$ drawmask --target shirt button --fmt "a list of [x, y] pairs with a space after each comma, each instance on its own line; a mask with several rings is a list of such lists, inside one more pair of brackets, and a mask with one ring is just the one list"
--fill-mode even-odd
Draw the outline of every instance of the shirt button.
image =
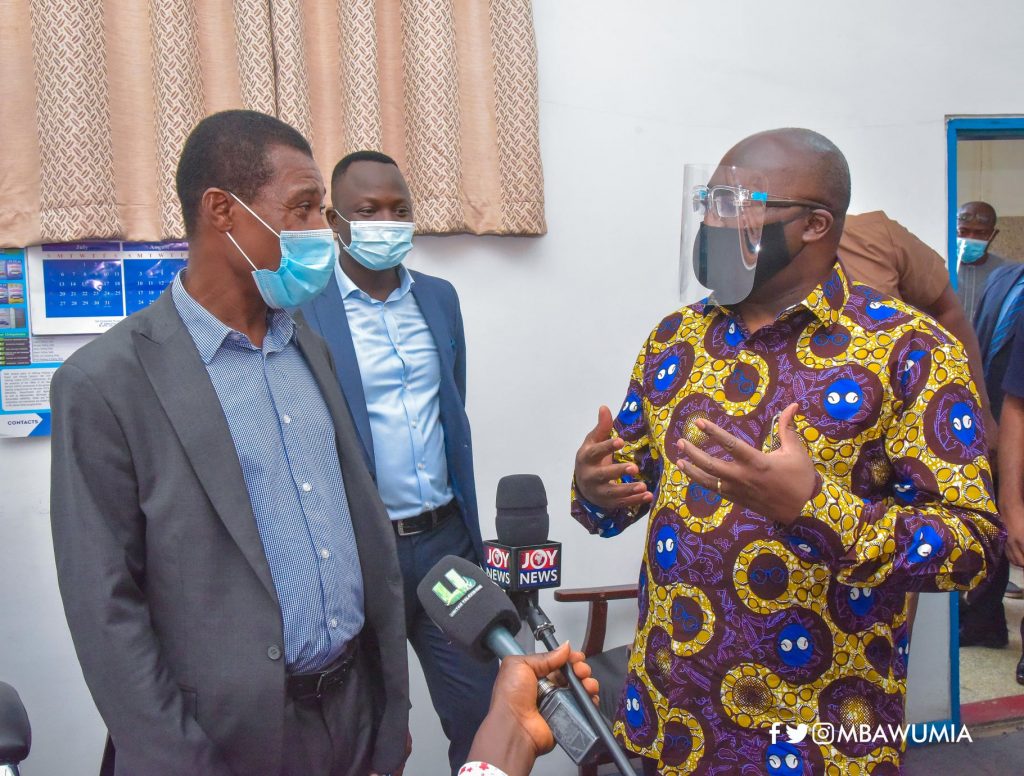
[[422, 462], [418, 464], [417, 467], [420, 470], [424, 470], [425, 468], [424, 462], [423, 464]]
[[271, 645], [267, 650], [267, 654], [268, 658], [275, 661], [281, 658], [281, 649], [276, 645]]
[[290, 416], [286, 414], [282, 416], [282, 421], [286, 424], [290, 424], [291, 420]]
[[339, 623], [338, 622], [337, 618], [332, 618], [329, 622], [329, 624], [332, 629], [336, 629], [337, 628]]
[[320, 554], [321, 558], [325, 560], [329, 559], [331, 554], [329, 550], [325, 548], [321, 548]]
[[411, 425], [413, 428], [417, 428], [418, 426], [418, 422], [415, 420], [414, 419], [411, 423]]
[[301, 485], [303, 492], [309, 492], [313, 489], [312, 488], [311, 484], [307, 482], [306, 482]]

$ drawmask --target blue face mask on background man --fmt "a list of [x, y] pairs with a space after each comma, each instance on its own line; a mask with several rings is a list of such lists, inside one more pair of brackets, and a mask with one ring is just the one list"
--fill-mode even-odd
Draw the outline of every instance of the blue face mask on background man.
[[972, 264], [978, 261], [985, 255], [990, 241], [974, 238], [957, 237], [957, 250], [959, 263]]
[[245, 203], [235, 195], [231, 194], [244, 208], [279, 238], [281, 250], [280, 266], [276, 271], [258, 269], [228, 231], [228, 237], [253, 269], [252, 275], [263, 300], [271, 309], [284, 309], [297, 308], [319, 295], [330, 281], [338, 256], [338, 251], [333, 232], [329, 229], [283, 231], [279, 233], [271, 227]]
[[364, 220], [350, 221], [335, 209], [335, 214], [350, 225], [350, 241], [349, 245], [342, 244], [348, 254], [360, 264], [370, 270], [384, 270], [393, 268], [399, 265], [412, 248], [412, 242], [415, 226], [413, 222]]

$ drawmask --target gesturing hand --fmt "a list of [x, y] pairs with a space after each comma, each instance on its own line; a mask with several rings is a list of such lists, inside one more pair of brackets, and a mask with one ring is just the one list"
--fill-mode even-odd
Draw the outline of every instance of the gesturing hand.
[[697, 427], [732, 456], [732, 462], [711, 456], [695, 445], [685, 440], [676, 443], [682, 456], [676, 463], [690, 480], [721, 494], [723, 498], [772, 520], [787, 524], [793, 523], [813, 494], [815, 485], [815, 467], [792, 423], [799, 405], [793, 403], [781, 413], [778, 422], [780, 449], [765, 454], [708, 420], [697, 420]]
[[636, 464], [617, 464], [613, 462], [613, 453], [625, 445], [621, 438], [611, 438], [613, 428], [611, 412], [607, 406], [600, 406], [597, 425], [586, 436], [576, 455], [575, 464], [575, 476], [578, 493], [591, 503], [604, 509], [628, 508], [652, 501], [653, 497], [643, 482], [622, 483], [622, 475], [636, 476], [640, 473]]

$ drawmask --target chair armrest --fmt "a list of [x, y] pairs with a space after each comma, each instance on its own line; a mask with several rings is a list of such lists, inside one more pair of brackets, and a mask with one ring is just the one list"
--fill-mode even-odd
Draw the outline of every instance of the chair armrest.
[[586, 602], [635, 599], [638, 595], [638, 585], [634, 583], [625, 585], [584, 588], [558, 589], [554, 593], [555, 600], [561, 602]]
[[584, 588], [560, 589], [555, 591], [554, 596], [555, 600], [561, 602], [589, 602], [588, 619], [582, 647], [583, 653], [588, 656], [604, 651], [604, 643], [607, 627], [607, 602], [611, 600], [621, 600], [636, 599], [638, 595], [638, 584]]

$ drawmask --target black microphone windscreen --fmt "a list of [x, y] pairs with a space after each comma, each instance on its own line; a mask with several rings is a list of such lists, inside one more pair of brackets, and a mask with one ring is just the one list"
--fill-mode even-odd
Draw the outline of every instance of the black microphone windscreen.
[[502, 477], [497, 486], [496, 503], [496, 530], [499, 543], [511, 546], [530, 546], [547, 542], [549, 523], [546, 493], [541, 477], [533, 474], [519, 474]]
[[426, 574], [417, 587], [417, 595], [428, 616], [449, 639], [482, 660], [490, 660], [494, 655], [485, 642], [490, 632], [496, 627], [505, 629], [514, 635], [520, 630], [521, 622], [517, 611], [507, 595], [491, 581], [480, 567], [461, 557], [450, 555], [442, 559]]

